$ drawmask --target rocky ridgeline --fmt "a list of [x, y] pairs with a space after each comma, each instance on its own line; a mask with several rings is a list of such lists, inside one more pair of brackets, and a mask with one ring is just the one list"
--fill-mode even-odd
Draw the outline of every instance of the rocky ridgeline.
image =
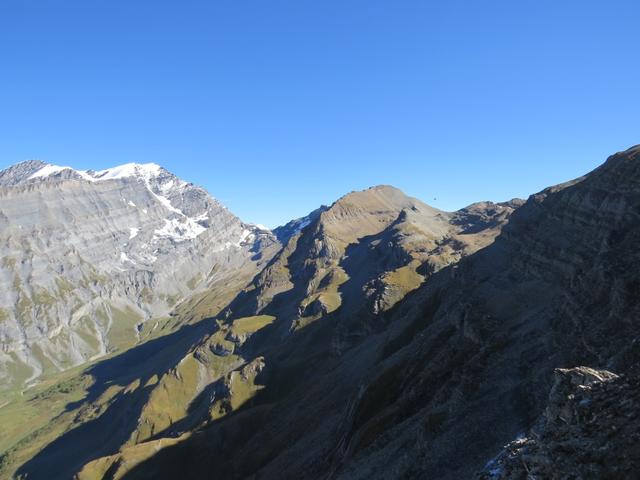
[[275, 233], [287, 242], [271, 263], [257, 276], [249, 289], [228, 310], [237, 316], [264, 313], [277, 316], [284, 330], [294, 330], [334, 312], [342, 317], [376, 316], [391, 308], [409, 292], [417, 288], [433, 273], [491, 243], [519, 203], [494, 204], [490, 202], [474, 205], [454, 213], [437, 210], [393, 187], [383, 185], [345, 195], [330, 206], [315, 211], [307, 217], [291, 222], [284, 230], [276, 229]]
[[[95, 365], [85, 375], [95, 380], [85, 397], [3, 456], [2, 471], [21, 475], [90, 478], [306, 478], [340, 479], [405, 478], [482, 478], [571, 478], [572, 470], [585, 478], [625, 478], [640, 465], [637, 441], [638, 364], [640, 259], [640, 147], [611, 156], [603, 166], [578, 180], [547, 189], [522, 202], [476, 204], [455, 213], [437, 211], [387, 185], [352, 193], [306, 219], [292, 222], [281, 237], [286, 243], [219, 316], [201, 329], [185, 329]], [[204, 301], [217, 290], [211, 288], [197, 301]]]
[[[554, 370], [569, 365], [586, 365], [625, 374], [638, 362], [636, 339], [640, 336], [639, 256], [637, 247], [640, 236], [640, 147], [611, 156], [604, 165], [583, 178], [535, 194], [513, 213], [494, 244], [435, 276], [393, 316], [396, 322], [408, 322], [400, 334], [394, 334], [385, 351], [395, 353], [384, 360], [384, 369], [376, 373], [353, 405], [354, 428], [346, 434], [350, 438], [373, 434], [374, 439], [351, 444], [340, 459], [345, 478], [362, 478], [379, 468], [398, 476], [423, 476], [438, 478], [466, 478], [493, 457], [501, 445], [527, 431], [545, 409], [553, 371], [561, 379], [574, 378], [587, 371]], [[512, 448], [527, 444], [533, 452], [530, 459], [524, 454], [508, 464], [531, 460], [531, 473], [539, 467], [537, 478], [570, 478], [571, 467], [584, 472], [583, 478], [617, 477], [625, 469], [640, 464], [639, 451], [624, 449], [638, 423], [622, 405], [635, 396], [633, 384], [602, 372], [593, 374], [596, 381], [575, 404], [566, 392], [564, 380], [553, 391], [547, 418], [553, 418], [553, 426], [546, 425], [549, 436], [539, 442], [543, 446], [561, 431], [567, 444], [558, 443], [558, 453], [536, 460], [535, 439], [529, 436], [512, 444]], [[559, 428], [565, 421], [560, 414], [566, 402], [592, 416], [603, 408], [602, 422], [587, 428], [580, 415], [565, 419], [577, 424], [565, 431]], [[619, 428], [618, 422], [630, 422], [617, 440], [615, 431], [598, 434], [598, 426]], [[511, 475], [504, 469], [504, 478], [527, 478], [524, 466]], [[604, 405], [620, 391], [622, 398], [612, 411]], [[552, 476], [553, 468], [566, 468], [567, 476]], [[412, 445], [411, 454], [403, 454], [402, 445]], [[593, 403], [578, 403], [593, 393]], [[607, 425], [607, 415], [617, 420]], [[620, 461], [620, 470], [612, 468]]]

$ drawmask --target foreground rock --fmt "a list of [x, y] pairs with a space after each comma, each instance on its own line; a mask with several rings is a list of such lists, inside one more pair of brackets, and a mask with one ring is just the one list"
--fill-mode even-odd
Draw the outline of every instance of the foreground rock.
[[500, 455], [487, 465], [480, 479], [513, 479], [528, 478], [532, 479], [607, 478], [632, 478], [636, 475], [640, 458], [640, 369], [632, 368], [627, 374], [619, 376], [607, 371], [598, 371], [583, 366], [572, 369], [557, 369], [547, 409], [542, 417], [527, 435], [508, 444]]

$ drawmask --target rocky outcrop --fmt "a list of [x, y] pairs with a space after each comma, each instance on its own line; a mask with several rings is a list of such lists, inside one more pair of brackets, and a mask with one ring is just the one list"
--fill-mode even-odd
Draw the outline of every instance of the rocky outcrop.
[[543, 479], [598, 478], [631, 478], [636, 474], [640, 457], [640, 432], [638, 428], [640, 397], [640, 372], [637, 367], [620, 376], [604, 370], [595, 370], [585, 366], [571, 369], [556, 369], [554, 382], [545, 413], [530, 432], [507, 445], [500, 455], [488, 463], [479, 479], [518, 479], [522, 478]]

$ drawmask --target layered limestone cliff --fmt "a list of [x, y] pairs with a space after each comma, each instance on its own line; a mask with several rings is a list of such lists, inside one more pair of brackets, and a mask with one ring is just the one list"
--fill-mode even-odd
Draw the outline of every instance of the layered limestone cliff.
[[16, 165], [0, 173], [0, 381], [4, 387], [21, 384], [42, 374], [62, 370], [136, 343], [164, 325], [167, 316], [182, 300], [200, 290], [223, 285], [237, 271], [246, 271], [246, 281], [259, 269], [257, 254], [262, 246], [276, 243], [270, 233], [242, 222], [201, 188], [181, 180], [155, 164], [129, 164], [98, 172], [77, 170], [31, 161]]

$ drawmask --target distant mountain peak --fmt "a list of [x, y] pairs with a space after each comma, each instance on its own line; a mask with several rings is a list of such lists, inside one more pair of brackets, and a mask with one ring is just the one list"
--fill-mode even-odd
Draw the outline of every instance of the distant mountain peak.
[[175, 176], [156, 163], [128, 163], [101, 170], [79, 170], [69, 166], [62, 166], [44, 162], [40, 160], [29, 160], [14, 165], [0, 172], [0, 186], [13, 186], [29, 181], [46, 179], [52, 177], [61, 176], [65, 178], [74, 178], [94, 182], [132, 178], [139, 178], [147, 182], [154, 178], [165, 176], [175, 179]]
[[78, 170], [71, 167], [43, 163], [40, 168], [26, 179], [31, 180], [38, 178], [47, 178], [65, 171], [69, 171], [85, 180], [93, 182], [129, 178], [140, 178], [147, 180], [165, 174], [169, 174], [169, 172], [156, 163], [147, 163], [143, 164], [135, 163], [128, 163], [102, 170], [97, 171], [91, 170]]
[[[61, 370], [137, 341], [138, 325], [168, 314], [180, 302], [194, 295], [200, 289], [223, 282], [222, 290], [233, 293], [252, 277], [257, 264], [268, 260], [277, 242], [266, 228], [244, 223], [202, 188], [179, 178], [156, 163], [128, 163], [101, 170], [84, 170], [32, 160], [14, 165], [0, 172], [1, 209], [0, 217], [0, 336], [3, 346], [8, 345], [20, 354], [13, 357], [0, 352], [0, 379], [18, 384], [28, 382], [45, 373]], [[54, 339], [58, 334], [70, 339], [62, 348]], [[32, 270], [19, 267], [30, 263], [46, 266]], [[115, 339], [114, 331], [127, 333]], [[29, 334], [29, 343], [22, 341]]]

